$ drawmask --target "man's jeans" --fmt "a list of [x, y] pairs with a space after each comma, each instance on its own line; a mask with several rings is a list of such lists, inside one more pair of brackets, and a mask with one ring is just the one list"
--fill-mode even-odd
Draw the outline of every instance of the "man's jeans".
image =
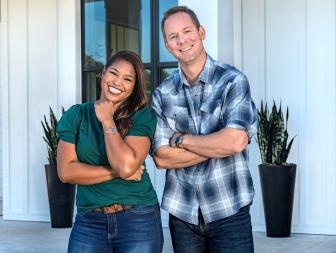
[[143, 206], [133, 208], [120, 212], [108, 214], [104, 214], [99, 212], [77, 213], [76, 219], [70, 237], [68, 248], [68, 253], [139, 253], [161, 253], [163, 246], [163, 236], [159, 205], [152, 206]]
[[250, 205], [241, 208], [238, 213], [226, 218], [206, 224], [205, 225], [201, 214], [199, 220], [199, 225], [194, 225], [181, 220], [172, 215], [169, 216], [169, 224], [174, 251], [176, 253], [209, 253], [207, 252], [216, 253], [254, 253], [251, 220], [249, 211]]

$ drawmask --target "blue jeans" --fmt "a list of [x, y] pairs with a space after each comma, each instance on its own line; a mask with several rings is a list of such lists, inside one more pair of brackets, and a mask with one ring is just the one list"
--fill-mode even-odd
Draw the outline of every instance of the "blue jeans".
[[206, 224], [205, 224], [201, 215], [199, 215], [199, 225], [195, 225], [185, 222], [170, 214], [169, 219], [169, 224], [172, 240], [173, 248], [175, 253], [253, 253], [254, 251], [251, 221], [249, 210], [250, 205], [241, 208], [238, 213], [226, 218]]
[[68, 248], [68, 253], [139, 253], [161, 253], [163, 246], [163, 236], [160, 212], [158, 204], [153, 206], [139, 206], [119, 212], [108, 214], [98, 212], [78, 213], [70, 236]]

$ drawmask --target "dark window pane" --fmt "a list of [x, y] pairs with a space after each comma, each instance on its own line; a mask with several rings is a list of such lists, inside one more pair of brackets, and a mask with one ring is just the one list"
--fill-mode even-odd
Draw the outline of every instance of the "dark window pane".
[[106, 1], [106, 5], [108, 16], [107, 23], [108, 29], [107, 38], [109, 47], [107, 52], [110, 56], [119, 51], [124, 50], [130, 50], [139, 54], [145, 63], [149, 63], [151, 59], [150, 48], [151, 48], [150, 39], [150, 0], [114, 0], [112, 1]]
[[[142, 36], [146, 36], [142, 39], [149, 41], [150, 39], [150, 33], [142, 30], [142, 25], [146, 26], [150, 25], [148, 19], [149, 21], [149, 10], [143, 9], [143, 8], [150, 8], [150, 5], [148, 4], [149, 0], [143, 1], [147, 3], [143, 5], [141, 0], [114, 0], [112, 1], [105, 1], [108, 16], [107, 19], [108, 34], [107, 38], [108, 44], [108, 52], [109, 56], [110, 56], [119, 51], [124, 50], [130, 50], [142, 55], [142, 48], [140, 43]], [[142, 15], [146, 15], [144, 18], [142, 21]], [[150, 56], [145, 56], [150, 59]]]
[[160, 82], [167, 78], [168, 76], [176, 70], [179, 69], [175, 67], [173, 68], [164, 68], [160, 69]]
[[83, 98], [83, 102], [92, 101], [93, 101], [97, 100], [100, 96], [100, 91], [101, 87], [100, 86], [101, 77], [100, 79], [101, 71], [97, 72], [84, 72], [83, 79], [83, 92], [82, 90]]
[[178, 5], [178, 1], [176, 0], [160, 0], [159, 3], [159, 21], [158, 28], [160, 32], [159, 46], [160, 52], [160, 62], [169, 62], [176, 61], [176, 60], [169, 52], [165, 47], [164, 42], [164, 41], [161, 29], [161, 21], [163, 17], [165, 11], [174, 6], [176, 6]]
[[85, 38], [85, 47], [84, 51], [85, 56], [84, 63], [84, 69], [95, 67], [101, 68], [105, 64], [106, 56], [106, 47], [105, 32], [106, 34], [105, 25], [105, 12], [104, 1], [100, 1], [84, 0], [84, 14], [85, 19], [84, 23], [85, 31], [84, 30]]

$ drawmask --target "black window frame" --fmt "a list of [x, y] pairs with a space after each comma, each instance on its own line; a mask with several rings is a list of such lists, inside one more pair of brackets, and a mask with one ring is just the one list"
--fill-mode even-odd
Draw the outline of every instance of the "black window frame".
[[[161, 77], [161, 71], [165, 68], [177, 68], [178, 66], [177, 61], [163, 62], [160, 61], [160, 51], [159, 43], [161, 31], [161, 20], [159, 20], [159, 4], [160, 0], [150, 0], [150, 30], [151, 52], [151, 63], [144, 63], [145, 70], [149, 70], [151, 74], [151, 80], [153, 89], [162, 82]], [[102, 71], [101, 67], [90, 67], [85, 68], [84, 63], [85, 65], [85, 0], [81, 0], [81, 70], [82, 88], [82, 92], [81, 96], [82, 98], [82, 102], [86, 102], [89, 100], [86, 98], [87, 90], [88, 86], [85, 81], [85, 74], [91, 72], [98, 73]], [[106, 52], [106, 57], [109, 58], [108, 52]], [[101, 0], [105, 2], [109, 0]], [[106, 50], [109, 51], [108, 47]]]

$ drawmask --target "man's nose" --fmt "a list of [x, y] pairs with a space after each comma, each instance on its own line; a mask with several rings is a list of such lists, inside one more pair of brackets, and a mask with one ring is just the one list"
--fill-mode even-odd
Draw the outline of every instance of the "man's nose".
[[184, 44], [184, 43], [186, 39], [184, 35], [182, 34], [178, 36], [178, 44]]

